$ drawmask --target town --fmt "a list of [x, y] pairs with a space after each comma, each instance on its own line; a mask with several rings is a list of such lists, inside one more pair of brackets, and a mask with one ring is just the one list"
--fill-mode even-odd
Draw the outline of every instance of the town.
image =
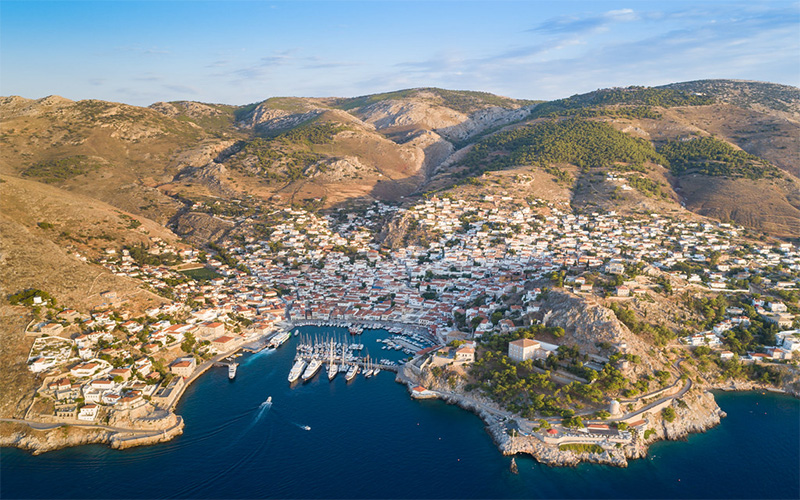
[[[54, 306], [46, 291], [21, 292], [11, 299], [38, 309], [41, 319], [30, 324], [25, 334], [37, 337], [29, 354], [29, 367], [43, 382], [25, 419], [55, 422], [98, 422], [162, 428], [176, 425], [169, 412], [187, 385], [209, 367], [246, 346], [261, 343], [297, 324], [404, 325], [427, 334], [436, 346], [411, 354], [409, 366], [428, 369], [450, 364], [467, 366], [481, 357], [483, 340], [549, 321], [542, 299], [553, 289], [594, 301], [607, 301], [625, 324], [626, 304], [650, 300], [651, 295], [664, 292], [736, 297], [720, 315], [662, 338], [661, 343], [708, 350], [722, 360], [736, 358], [743, 363], [795, 363], [800, 346], [797, 299], [800, 270], [800, 250], [789, 243], [761, 243], [732, 224], [691, 221], [660, 215], [620, 216], [614, 213], [573, 214], [567, 205], [532, 199], [521, 201], [508, 196], [483, 195], [470, 200], [430, 196], [407, 209], [377, 202], [360, 211], [320, 214], [300, 209], [286, 209], [235, 219], [240, 224], [255, 216], [264, 228], [260, 235], [229, 239], [205, 250], [171, 245], [153, 237], [150, 248], [108, 248], [98, 262], [117, 274], [135, 279], [168, 300], [133, 318], [124, 299], [109, 291], [103, 295], [105, 303], [89, 315]], [[508, 343], [510, 360], [545, 359], [560, 352], [558, 344], [526, 339]], [[768, 326], [768, 342], [742, 342], [738, 333], [756, 318]], [[558, 433], [551, 427], [559, 421], [530, 418], [513, 432]], [[377, 239], [389, 220], [405, 229], [393, 248]], [[612, 359], [594, 355], [586, 367], [599, 373]], [[628, 354], [624, 340], [614, 339], [615, 360]], [[420, 398], [435, 390], [415, 385], [412, 394]], [[613, 414], [620, 414], [619, 401], [611, 401]], [[683, 386], [676, 381], [668, 387], [676, 392]], [[659, 396], [666, 387], [647, 396]]]

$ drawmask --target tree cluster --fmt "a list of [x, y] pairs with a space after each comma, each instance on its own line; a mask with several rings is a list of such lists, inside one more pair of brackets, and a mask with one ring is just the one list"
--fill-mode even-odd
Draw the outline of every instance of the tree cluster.
[[471, 173], [480, 170], [508, 168], [517, 165], [539, 165], [543, 167], [555, 163], [567, 163], [576, 165], [580, 168], [601, 167], [608, 168], [618, 162], [635, 163], [639, 164], [650, 161], [663, 162], [663, 159], [647, 141], [629, 136], [604, 123], [573, 118], [564, 120], [543, 122], [496, 134], [477, 143], [462, 162]]
[[699, 137], [686, 141], [668, 141], [659, 147], [658, 151], [668, 161], [672, 173], [676, 175], [684, 175], [696, 173], [712, 176], [742, 177], [754, 180], [762, 178], [781, 178], [780, 170], [763, 159], [740, 150], [723, 141], [710, 137]]

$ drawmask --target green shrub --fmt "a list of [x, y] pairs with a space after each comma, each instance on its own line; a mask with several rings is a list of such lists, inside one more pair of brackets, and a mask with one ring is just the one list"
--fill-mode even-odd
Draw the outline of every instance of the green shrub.
[[574, 443], [565, 444], [559, 445], [559, 450], [564, 451], [571, 451], [577, 453], [596, 453], [598, 454], [603, 453], [603, 449], [600, 445], [594, 444]]
[[23, 170], [21, 174], [24, 177], [29, 177], [47, 183], [55, 183], [70, 179], [99, 169], [100, 165], [93, 161], [88, 156], [82, 155], [76, 155], [58, 159], [37, 163]]

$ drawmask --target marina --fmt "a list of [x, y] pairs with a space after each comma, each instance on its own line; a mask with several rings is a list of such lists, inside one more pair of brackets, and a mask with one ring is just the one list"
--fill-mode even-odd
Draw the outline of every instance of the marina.
[[[350, 382], [360, 373], [366, 378], [374, 377], [383, 371], [397, 372], [406, 359], [393, 360], [383, 357], [377, 359], [370, 356], [363, 343], [348, 342], [348, 336], [335, 333], [331, 335], [300, 335], [296, 349], [295, 361], [288, 378], [290, 383], [298, 380], [297, 372], [302, 370], [298, 367], [304, 367], [301, 376], [303, 383], [313, 379], [319, 372], [324, 364], [327, 363], [326, 373], [329, 381], [333, 380], [339, 372], [345, 373], [345, 379]], [[375, 339], [376, 344], [382, 349], [396, 354], [411, 355], [430, 346], [430, 342], [415, 333], [407, 337], [396, 334], [389, 337]], [[349, 334], [352, 326], [335, 324], [332, 328], [347, 328]]]
[[[243, 345], [241, 351], [253, 354], [267, 350], [272, 351], [287, 343], [290, 338], [296, 340], [294, 361], [286, 379], [291, 385], [299, 381], [305, 383], [311, 381], [324, 369], [328, 380], [332, 382], [340, 372], [347, 382], [352, 381], [360, 374], [367, 378], [375, 377], [383, 371], [397, 372], [411, 356], [435, 344], [435, 337], [423, 328], [408, 328], [404, 325], [393, 324], [384, 328], [378, 323], [354, 324], [350, 322], [326, 322], [299, 320], [286, 325], [281, 329], [259, 337]], [[229, 381], [235, 379], [240, 365], [234, 361], [242, 354], [233, 354], [213, 365], [227, 368]], [[370, 356], [365, 341], [372, 344], [373, 352], [383, 351], [380, 357]], [[314, 329], [315, 334], [304, 333], [300, 330]]]
[[[448, 498], [642, 498], [657, 488], [664, 498], [798, 498], [797, 401], [784, 395], [733, 393], [718, 395], [719, 405], [730, 415], [717, 427], [684, 441], [657, 443], [652, 450], [653, 459], [632, 461], [625, 469], [584, 464], [574, 468], [545, 467], [524, 456], [517, 456], [518, 476], [510, 471], [510, 458], [499, 454], [479, 417], [441, 401], [420, 402], [410, 399], [406, 388], [384, 374], [365, 380], [358, 376], [349, 384], [340, 375], [330, 382], [319, 376], [305, 384], [288, 385], [285, 378], [293, 362], [300, 335], [272, 353], [259, 356], [246, 354], [240, 358], [236, 383], [229, 383], [226, 372], [212, 369], [190, 386], [188, 397], [181, 400], [176, 411], [188, 422], [183, 435], [160, 445], [119, 451], [100, 446], [73, 447], [36, 456], [21, 450], [3, 448], [1, 498], [107, 498], [109, 482], [129, 485], [129, 498], [437, 498], [445, 492]], [[403, 353], [380, 350], [378, 338], [388, 338], [389, 333], [365, 331], [357, 341], [377, 357], [396, 360]], [[305, 337], [349, 335], [341, 329], [300, 328]], [[773, 441], [748, 438], [754, 429], [782, 437]], [[780, 473], [780, 481], [754, 481], [752, 477], [768, 477]], [[34, 470], [46, 470], [47, 481], [35, 480]], [[308, 481], [308, 475], [329, 478], [325, 481]], [[308, 450], [313, 448], [320, 459], [309, 459]], [[358, 467], [353, 467], [352, 456], [359, 456]], [[720, 479], [711, 485], [709, 475]]]

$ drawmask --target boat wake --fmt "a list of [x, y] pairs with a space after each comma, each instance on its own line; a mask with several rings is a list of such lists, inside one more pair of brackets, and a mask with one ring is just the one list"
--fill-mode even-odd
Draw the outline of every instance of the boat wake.
[[254, 420], [257, 421], [272, 407], [272, 402], [270, 401], [265, 401], [260, 404], [258, 408], [258, 411]]
[[261, 357], [267, 354], [275, 351], [275, 349], [272, 349], [266, 348], [248, 357], [248, 359], [243, 363], [244, 367], [248, 365], [256, 359]]
[[257, 409], [254, 417], [250, 425], [245, 429], [244, 433], [246, 433], [271, 409], [272, 405], [272, 400], [271, 396], [259, 405]]

